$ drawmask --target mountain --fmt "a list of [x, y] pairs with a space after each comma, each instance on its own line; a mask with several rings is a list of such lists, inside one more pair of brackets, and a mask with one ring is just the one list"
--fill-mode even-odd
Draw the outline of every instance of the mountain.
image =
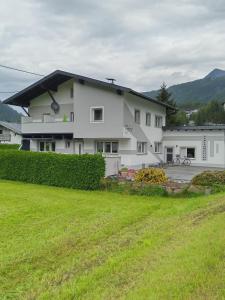
[[4, 121], [16, 123], [20, 123], [21, 119], [21, 115], [16, 111], [7, 105], [3, 104], [0, 100], [0, 121]]
[[[176, 102], [178, 106], [184, 106], [182, 107], [192, 108], [208, 102], [211, 100], [217, 100], [225, 103], [225, 70], [215, 69], [214, 70], [204, 77], [204, 78], [193, 81], [171, 86], [168, 90], [172, 95]], [[159, 91], [152, 91], [143, 93], [151, 97], [156, 97]]]
[[217, 79], [215, 78], [225, 77], [225, 71], [223, 70], [218, 69], [214, 69], [214, 70], [209, 73], [209, 74], [205, 76], [205, 79]]

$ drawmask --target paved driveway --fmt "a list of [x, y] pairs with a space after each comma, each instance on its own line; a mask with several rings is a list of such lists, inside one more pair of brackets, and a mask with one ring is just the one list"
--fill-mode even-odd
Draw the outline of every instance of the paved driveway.
[[169, 178], [170, 179], [175, 181], [188, 182], [196, 175], [204, 171], [209, 170], [224, 170], [221, 168], [211, 168], [203, 167], [185, 166], [170, 166], [172, 167], [167, 167], [165, 170], [166, 173]]

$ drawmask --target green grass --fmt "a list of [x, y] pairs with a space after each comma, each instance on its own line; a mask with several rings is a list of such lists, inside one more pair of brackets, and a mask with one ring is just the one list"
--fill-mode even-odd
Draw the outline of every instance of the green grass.
[[0, 181], [0, 299], [133, 299], [225, 299], [225, 194], [219, 194], [206, 197], [199, 197], [187, 199], [178, 199], [136, 196], [127, 196], [106, 192], [90, 192], [4, 181]]

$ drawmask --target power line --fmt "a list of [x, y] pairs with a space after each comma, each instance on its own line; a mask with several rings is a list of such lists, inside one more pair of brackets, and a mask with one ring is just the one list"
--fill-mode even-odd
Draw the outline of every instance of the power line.
[[11, 67], [4, 65], [0, 64], [0, 67], [12, 70], [21, 72], [34, 75], [43, 77], [44, 75], [28, 71], [12, 67]]

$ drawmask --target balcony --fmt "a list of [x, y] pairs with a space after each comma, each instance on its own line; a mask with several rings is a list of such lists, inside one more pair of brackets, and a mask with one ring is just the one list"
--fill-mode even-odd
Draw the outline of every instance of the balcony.
[[22, 117], [22, 134], [51, 134], [54, 134], [73, 133], [74, 129], [74, 122], [68, 121], [63, 119], [63, 118], [51, 116], [49, 115], [44, 115], [39, 118], [27, 117]]
[[11, 137], [10, 134], [0, 134], [0, 141], [8, 142], [11, 141]]

